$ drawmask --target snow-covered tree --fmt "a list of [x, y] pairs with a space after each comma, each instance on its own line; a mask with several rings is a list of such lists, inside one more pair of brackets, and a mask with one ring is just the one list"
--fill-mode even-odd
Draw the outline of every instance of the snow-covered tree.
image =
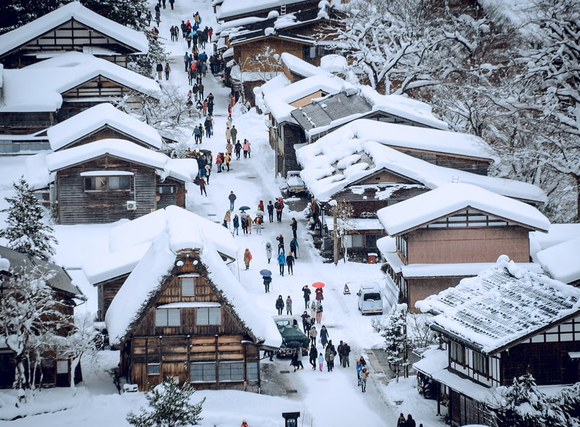
[[30, 270], [11, 271], [11, 275], [2, 282], [2, 298], [0, 298], [0, 335], [5, 341], [8, 348], [14, 352], [15, 368], [15, 380], [14, 387], [18, 389], [35, 388], [35, 375], [40, 366], [45, 353], [56, 343], [58, 331], [68, 327], [68, 321], [60, 309], [60, 304], [54, 297], [52, 289], [45, 283], [56, 273], [35, 268]]
[[134, 62], [130, 63], [129, 67], [135, 71], [145, 76], [151, 77], [155, 77], [155, 71], [157, 63], [165, 64], [169, 58], [169, 53], [165, 50], [165, 46], [158, 37], [153, 37], [151, 31], [146, 31], [145, 34], [148, 41], [149, 48], [147, 53], [144, 55], [137, 55], [133, 58]]
[[506, 387], [499, 387], [495, 390], [497, 393], [496, 399], [498, 406], [495, 415], [495, 423], [497, 427], [517, 427], [548, 426], [563, 427], [571, 425], [565, 412], [562, 406], [547, 396], [539, 390], [535, 380], [531, 374], [528, 373], [518, 378], [514, 378], [512, 386]]
[[19, 182], [12, 184], [16, 193], [13, 197], [6, 197], [9, 207], [1, 211], [9, 213], [6, 222], [7, 226], [4, 230], [0, 230], [0, 237], [5, 237], [8, 241], [8, 247], [18, 252], [26, 254], [46, 260], [55, 253], [53, 246], [57, 242], [53, 235], [53, 228], [49, 225], [43, 222], [43, 209], [33, 191], [25, 180], [22, 177]]
[[407, 376], [407, 348], [408, 344], [407, 323], [407, 308], [406, 304], [394, 305], [389, 316], [385, 318], [377, 319], [373, 319], [372, 324], [373, 328], [385, 339], [385, 350], [389, 365], [396, 373], [397, 380], [399, 379], [401, 367], [403, 367], [404, 375]]
[[94, 321], [90, 313], [85, 313], [84, 315], [75, 317], [74, 326], [71, 330], [68, 335], [61, 337], [57, 340], [57, 346], [56, 350], [60, 357], [70, 359], [71, 361], [71, 372], [70, 385], [71, 389], [75, 387], [74, 375], [81, 358], [86, 355], [88, 360], [96, 358], [97, 349], [102, 343], [102, 334], [95, 328]]
[[191, 403], [192, 396], [195, 392], [194, 388], [189, 384], [185, 383], [181, 386], [172, 379], [164, 379], [162, 383], [148, 391], [145, 396], [148, 404], [148, 408], [141, 408], [142, 413], [137, 415], [131, 411], [127, 416], [127, 421], [132, 425], [139, 427], [148, 427], [152, 426], [161, 427], [177, 427], [193, 425], [198, 425], [203, 419], [201, 416], [202, 408], [205, 398], [197, 403]]
[[354, 230], [354, 226], [352, 218], [354, 210], [351, 204], [343, 201], [331, 201], [331, 214], [333, 215], [334, 229], [334, 265], [338, 263], [339, 252], [338, 247], [339, 240], [344, 251], [343, 258], [345, 263], [347, 259], [346, 237], [349, 230]]

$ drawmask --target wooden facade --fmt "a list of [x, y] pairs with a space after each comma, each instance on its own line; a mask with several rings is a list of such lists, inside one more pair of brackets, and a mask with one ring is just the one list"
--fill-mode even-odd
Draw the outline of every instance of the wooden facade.
[[59, 151], [84, 145], [96, 141], [104, 139], [122, 139], [133, 143], [144, 148], [151, 149], [151, 145], [138, 138], [115, 127], [105, 123], [103, 126], [90, 132], [54, 151]]
[[[518, 343], [511, 343], [502, 351], [488, 355], [450, 338], [448, 344], [449, 372], [470, 380], [479, 385], [487, 388], [512, 385], [514, 379], [522, 376], [529, 372], [534, 378], [537, 385], [565, 385], [580, 382], [580, 360], [569, 355], [580, 351], [580, 316], [575, 316], [536, 334]], [[448, 415], [452, 426], [471, 424], [491, 425], [491, 415], [493, 408], [488, 407], [486, 402], [480, 402], [459, 391], [439, 383], [439, 396], [448, 396]]]
[[121, 372], [130, 382], [138, 385], [140, 390], [147, 390], [149, 386], [158, 384], [166, 377], [178, 378], [180, 382], [190, 381], [198, 389], [245, 389], [256, 390], [259, 386], [259, 348], [252, 334], [212, 282], [207, 277], [207, 271], [199, 256], [199, 250], [183, 250], [177, 257], [175, 267], [169, 276], [165, 278], [158, 293], [149, 300], [144, 311], [127, 335], [121, 349]]
[[[124, 218], [135, 219], [160, 208], [174, 204], [181, 207], [185, 207], [185, 182], [168, 177], [162, 183], [154, 167], [138, 163], [106, 154], [77, 165], [73, 165], [57, 171], [55, 180], [56, 190], [56, 217], [59, 224], [110, 223]], [[131, 205], [132, 201], [136, 204], [135, 209]]]
[[60, 53], [74, 51], [94, 54], [96, 56], [126, 68], [130, 55], [139, 53], [134, 48], [72, 18], [39, 36], [27, 41], [16, 48], [0, 56], [0, 61], [8, 68], [20, 68], [42, 60], [46, 55], [54, 56]]
[[[421, 264], [446, 264], [491, 263], [496, 262], [500, 255], [507, 255], [516, 262], [521, 263], [530, 262], [529, 232], [533, 230], [505, 219], [469, 208], [467, 208], [454, 214], [439, 219], [412, 230], [395, 236], [398, 257], [404, 265]], [[467, 275], [438, 277], [406, 277], [391, 270], [390, 278], [397, 286], [403, 302], [407, 303], [411, 311], [418, 311], [414, 308], [416, 302], [457, 284], [463, 278], [472, 276]]]

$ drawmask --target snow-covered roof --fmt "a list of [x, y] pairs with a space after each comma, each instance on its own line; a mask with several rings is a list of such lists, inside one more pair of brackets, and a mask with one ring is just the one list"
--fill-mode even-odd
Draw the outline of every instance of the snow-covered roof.
[[318, 69], [332, 73], [342, 73], [346, 71], [348, 64], [346, 58], [343, 56], [335, 54], [329, 54], [321, 57], [320, 62], [320, 66]]
[[469, 207], [504, 219], [532, 229], [546, 231], [550, 228], [550, 222], [539, 210], [530, 205], [492, 192], [472, 184], [452, 183], [393, 205], [381, 209], [376, 213], [388, 234], [392, 236], [405, 232]]
[[283, 5], [287, 6], [298, 3], [316, 3], [316, 1], [310, 0], [262, 0], [257, 2], [254, 0], [224, 0], [222, 4], [217, 12], [216, 16], [219, 21], [239, 15], [243, 15], [271, 10], [278, 9]]
[[314, 75], [281, 88], [264, 95], [265, 106], [277, 122], [292, 121], [291, 112], [296, 108], [290, 104], [320, 91], [326, 94], [334, 94], [347, 89], [353, 89], [351, 84], [335, 76], [318, 75]]
[[488, 355], [508, 348], [550, 326], [580, 314], [580, 289], [529, 271], [514, 263], [507, 256], [502, 255], [495, 266], [480, 273], [477, 277], [464, 279], [456, 286], [445, 290], [416, 303], [416, 307], [425, 312], [431, 312], [436, 315], [430, 319], [431, 327], [464, 342], [469, 343]]
[[53, 172], [108, 154], [120, 158], [155, 168], [162, 179], [169, 176], [188, 183], [193, 181], [197, 175], [198, 171], [197, 161], [193, 159], [172, 159], [165, 155], [140, 146], [129, 141], [118, 139], [103, 139], [87, 144], [48, 154], [40, 154], [32, 157], [29, 162], [27, 158], [28, 175], [33, 176], [33, 182], [40, 186], [40, 176], [47, 180]]
[[552, 224], [548, 233], [534, 232], [530, 233], [530, 241], [532, 247], [533, 245], [535, 250], [531, 253], [535, 256], [535, 253], [575, 238], [580, 237], [580, 223], [570, 223], [568, 224]]
[[[258, 340], [266, 345], [277, 347], [281, 344], [281, 338], [276, 326], [270, 319], [254, 309], [253, 301], [219, 254], [220, 250], [227, 246], [236, 253], [236, 246], [233, 236], [223, 227], [196, 214], [171, 205], [160, 213], [156, 212], [150, 215], [155, 216], [153, 223], [161, 222], [156, 228], [162, 231], [153, 239], [150, 247], [141, 260], [135, 267], [113, 300], [106, 314], [106, 322], [111, 343], [119, 344], [141, 316], [145, 306], [160, 288], [164, 280], [173, 269], [177, 253], [184, 249], [199, 249], [201, 261], [207, 268], [209, 278], [234, 308], [237, 314]], [[146, 229], [143, 222], [134, 223], [141, 220], [150, 221], [147, 215], [130, 223], [121, 225], [110, 233], [131, 238], [135, 242], [142, 240], [140, 235]]]
[[19, 69], [3, 69], [3, 95], [0, 112], [52, 112], [57, 110], [61, 107], [63, 100], [63, 94], [67, 91], [99, 76], [109, 79], [136, 91], [159, 99], [161, 91], [158, 83], [151, 79], [103, 59], [97, 58], [92, 55], [76, 52], [70, 52]]
[[[490, 157], [485, 142], [467, 135], [384, 123], [368, 120], [359, 120], [346, 125], [310, 144], [296, 149], [296, 157], [303, 169], [301, 175], [310, 192], [320, 201], [328, 201], [335, 194], [350, 185], [382, 169], [386, 169], [432, 189], [454, 182], [470, 183], [505, 196], [537, 202], [544, 202], [547, 198], [544, 192], [536, 186], [518, 181], [481, 175], [438, 166], [388, 147], [387, 145], [410, 149], [474, 157]], [[419, 132], [416, 138], [408, 137], [418, 130], [427, 132]], [[422, 140], [421, 135], [430, 138]]]
[[305, 78], [310, 77], [317, 75], [322, 76], [330, 77], [333, 75], [331, 73], [322, 67], [318, 67], [311, 64], [301, 59], [296, 56], [286, 52], [281, 53], [281, 61], [292, 73], [297, 74]]
[[571, 283], [580, 281], [580, 237], [576, 237], [562, 243], [552, 246], [537, 253], [536, 256], [537, 260], [548, 273], [556, 280], [566, 283]]
[[82, 137], [102, 128], [103, 126], [108, 125], [147, 144], [152, 147], [158, 149], [162, 149], [162, 139], [159, 133], [153, 127], [117, 109], [111, 103], [103, 103], [88, 109], [68, 119], [49, 128], [47, 132], [50, 144], [53, 151], [57, 151]]
[[29, 23], [0, 36], [0, 56], [46, 33], [71, 20], [77, 21], [102, 33], [123, 44], [133, 48], [136, 53], [148, 53], [148, 42], [144, 33], [134, 30], [109, 19], [94, 12], [84, 6], [80, 2], [76, 1], [65, 5]]

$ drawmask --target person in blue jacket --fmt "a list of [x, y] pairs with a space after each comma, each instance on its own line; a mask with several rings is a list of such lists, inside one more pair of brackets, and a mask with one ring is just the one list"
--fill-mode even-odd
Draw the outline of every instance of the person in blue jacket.
[[283, 276], [284, 276], [284, 267], [286, 263], [286, 258], [284, 254], [284, 253], [283, 249], [279, 254], [277, 258], [280, 270], [280, 275]]

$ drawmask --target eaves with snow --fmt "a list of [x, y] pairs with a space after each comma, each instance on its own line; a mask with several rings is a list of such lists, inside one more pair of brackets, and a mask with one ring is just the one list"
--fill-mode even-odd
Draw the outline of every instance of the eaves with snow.
[[233, 236], [223, 227], [196, 214], [174, 206], [170, 206], [163, 210], [147, 215], [129, 223], [121, 225], [111, 231], [111, 235], [119, 244], [113, 243], [113, 248], [121, 250], [129, 244], [142, 244], [150, 240], [150, 247], [142, 258], [136, 265], [113, 300], [107, 312], [105, 321], [112, 345], [121, 343], [143, 313], [150, 299], [156, 295], [173, 269], [179, 251], [189, 249], [199, 249], [201, 261], [207, 269], [209, 279], [222, 293], [227, 302], [235, 309], [236, 313], [260, 343], [276, 347], [280, 345], [281, 337], [274, 322], [268, 317], [255, 310], [252, 299], [239, 282], [224, 260], [222, 253], [237, 259], [237, 251]]
[[163, 141], [158, 131], [149, 125], [119, 110], [109, 103], [104, 103], [92, 107], [79, 113], [68, 119], [49, 128], [47, 132], [51, 149], [57, 151], [70, 145], [78, 140], [91, 134], [101, 129], [106, 126], [113, 128], [120, 134], [129, 136], [143, 142], [143, 144], [158, 150], [162, 148]]
[[231, 20], [238, 16], [241, 17], [245, 17], [252, 14], [267, 14], [273, 10], [278, 10], [283, 6], [303, 4], [305, 6], [312, 7], [313, 4], [315, 8], [319, 1], [320, 0], [262, 0], [258, 1], [254, 0], [224, 0], [216, 14], [217, 20]]
[[74, 1], [59, 8], [29, 23], [0, 36], [0, 58], [26, 45], [26, 44], [50, 31], [54, 30], [72, 20], [77, 21], [95, 30], [125, 46], [133, 53], [143, 54], [148, 52], [148, 42], [144, 33], [129, 28], [96, 13], [85, 7], [79, 1]]
[[580, 284], [580, 237], [576, 237], [545, 249], [538, 252], [535, 257], [545, 271], [553, 278], [562, 282], [576, 285]]
[[505, 220], [506, 222], [537, 231], [548, 231], [550, 227], [550, 222], [539, 210], [532, 206], [514, 199], [497, 194], [475, 185], [458, 183], [450, 183], [439, 188], [387, 207], [380, 209], [376, 214], [388, 235], [395, 236], [429, 224], [466, 208], [472, 208]]
[[45, 188], [54, 178], [54, 173], [66, 168], [89, 161], [102, 156], [108, 155], [153, 168], [163, 181], [167, 176], [189, 183], [197, 176], [198, 170], [197, 161], [193, 159], [172, 159], [164, 154], [147, 149], [129, 141], [118, 139], [102, 139], [91, 143], [48, 154], [43, 153], [32, 156], [26, 159], [27, 171], [27, 179], [33, 188]]
[[410, 182], [434, 189], [453, 182], [470, 183], [486, 189], [497, 194], [536, 203], [543, 203], [546, 199], [546, 195], [539, 187], [523, 182], [501, 178], [491, 177], [439, 166], [401, 152], [397, 148], [458, 156], [463, 158], [488, 159], [495, 158], [493, 152], [483, 140], [472, 135], [399, 125], [369, 120], [357, 120], [342, 127], [312, 143], [296, 150], [296, 157], [302, 168], [301, 176], [310, 192], [321, 202], [328, 202], [336, 193], [381, 170], [387, 170], [400, 176], [406, 177]]
[[477, 277], [463, 279], [457, 286], [445, 290], [416, 303], [416, 307], [422, 311], [434, 314], [430, 321], [431, 328], [481, 351], [485, 354], [499, 353], [530, 338], [554, 325], [580, 315], [580, 289], [532, 272], [514, 263], [506, 256], [502, 254], [495, 266], [479, 273]]
[[3, 82], [0, 112], [55, 112], [62, 106], [64, 93], [100, 76], [144, 95], [159, 99], [161, 91], [158, 83], [154, 80], [95, 56], [76, 52], [69, 52], [20, 69], [3, 69]]

